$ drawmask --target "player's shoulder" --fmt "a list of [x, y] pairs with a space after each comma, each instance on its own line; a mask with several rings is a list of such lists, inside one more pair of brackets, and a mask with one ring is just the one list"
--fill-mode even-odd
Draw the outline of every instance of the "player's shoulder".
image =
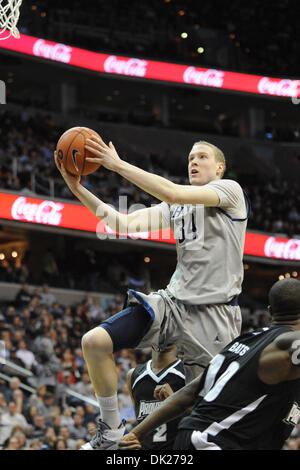
[[146, 370], [147, 363], [141, 363], [143, 364], [138, 364], [135, 368], [131, 369], [132, 370], [127, 373], [130, 373], [131, 371], [131, 377], [136, 376], [134, 377], [138, 376]]
[[241, 186], [236, 180], [228, 179], [217, 179], [219, 180], [214, 180], [208, 183], [207, 186], [209, 186], [218, 188], [230, 189], [234, 191], [238, 191], [243, 192], [243, 190]]
[[172, 364], [171, 364], [166, 368], [165, 373], [171, 374], [175, 374], [176, 376], [182, 378], [184, 381], [185, 379], [185, 371], [183, 362], [179, 359], [177, 359], [177, 361]]

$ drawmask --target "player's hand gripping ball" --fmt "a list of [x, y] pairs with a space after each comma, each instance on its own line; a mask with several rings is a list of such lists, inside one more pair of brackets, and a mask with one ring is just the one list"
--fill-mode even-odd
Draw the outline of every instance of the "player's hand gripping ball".
[[84, 127], [73, 127], [68, 130], [62, 135], [58, 141], [56, 149], [57, 160], [62, 164], [67, 171], [73, 175], [78, 176], [91, 174], [97, 170], [101, 165], [99, 162], [95, 163], [91, 161], [86, 161], [86, 158], [95, 158], [94, 154], [85, 148], [86, 141], [93, 136], [100, 137], [94, 130]]

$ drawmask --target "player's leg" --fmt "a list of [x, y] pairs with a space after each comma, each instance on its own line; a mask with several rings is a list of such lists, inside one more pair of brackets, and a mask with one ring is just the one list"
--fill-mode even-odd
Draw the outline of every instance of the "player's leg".
[[86, 362], [90, 378], [96, 395], [101, 396], [111, 396], [115, 391], [117, 387], [117, 374], [113, 356], [113, 343], [111, 337], [106, 330], [100, 326], [95, 328], [84, 335], [82, 339], [82, 346], [84, 358]]
[[240, 334], [241, 322], [241, 315], [239, 307], [225, 304], [217, 305], [189, 306], [184, 308], [188, 310], [188, 314], [182, 315], [183, 320], [182, 333], [179, 343], [182, 353], [186, 376], [187, 383], [196, 376], [200, 375], [213, 357], [220, 352], [220, 350]]
[[102, 421], [101, 428], [94, 439], [82, 448], [87, 449], [95, 448], [99, 449], [103, 448], [103, 435], [105, 438], [105, 449], [112, 449], [115, 447], [107, 447], [108, 443], [120, 440], [124, 431], [120, 425], [120, 416], [118, 408], [117, 389], [117, 372], [113, 356], [113, 352], [126, 348], [133, 348], [137, 346], [143, 337], [150, 329], [153, 321], [148, 312], [140, 305], [131, 306], [110, 318], [97, 327], [85, 334], [82, 339], [82, 344], [83, 354], [86, 362], [90, 377], [100, 408]]

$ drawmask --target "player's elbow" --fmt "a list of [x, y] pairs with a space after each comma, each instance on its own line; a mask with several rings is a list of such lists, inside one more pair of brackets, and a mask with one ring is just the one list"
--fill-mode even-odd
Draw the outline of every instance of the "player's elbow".
[[172, 187], [168, 188], [167, 187], [165, 193], [164, 202], [165, 202], [171, 205], [176, 204], [180, 204], [179, 200], [180, 200], [181, 197], [180, 192], [177, 187], [178, 186], [174, 184]]

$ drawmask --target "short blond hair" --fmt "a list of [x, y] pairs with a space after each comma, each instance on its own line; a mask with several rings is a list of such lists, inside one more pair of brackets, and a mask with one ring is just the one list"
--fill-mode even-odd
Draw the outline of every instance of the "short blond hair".
[[199, 144], [206, 145], [213, 149], [216, 163], [223, 163], [224, 165], [224, 169], [221, 175], [221, 179], [222, 178], [226, 170], [226, 162], [224, 154], [217, 146], [206, 141], [196, 141], [194, 145]]

